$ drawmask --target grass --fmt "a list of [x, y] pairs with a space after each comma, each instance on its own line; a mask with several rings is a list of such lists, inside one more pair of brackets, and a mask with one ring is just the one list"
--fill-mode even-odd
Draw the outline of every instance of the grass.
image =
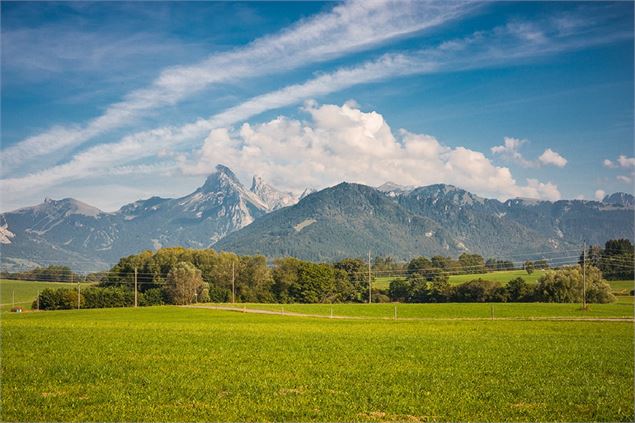
[[[77, 288], [77, 283], [43, 282], [0, 279], [0, 311], [6, 311], [11, 309], [14, 294], [15, 296], [15, 305], [23, 307], [23, 309], [31, 309], [32, 302], [36, 299], [38, 291], [48, 288]], [[87, 286], [85, 283], [81, 286]]]
[[607, 281], [611, 286], [614, 293], [618, 295], [629, 295], [632, 290], [635, 289], [635, 281], [623, 280], [619, 280], [615, 281]]
[[[448, 421], [633, 421], [633, 324], [628, 322], [433, 321], [334, 320], [248, 314], [172, 307], [66, 311], [2, 315], [2, 421]], [[369, 306], [357, 305], [358, 310], [368, 310]]]

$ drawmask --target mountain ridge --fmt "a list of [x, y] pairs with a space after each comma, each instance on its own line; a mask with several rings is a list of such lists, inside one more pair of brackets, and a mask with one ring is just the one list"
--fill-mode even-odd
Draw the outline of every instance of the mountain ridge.
[[516, 198], [505, 201], [484, 198], [452, 185], [437, 184], [421, 187], [403, 187], [390, 182], [376, 188], [360, 184], [343, 183], [318, 191], [308, 189], [299, 197], [287, 192], [278, 191], [258, 176], [254, 176], [249, 190], [227, 166], [219, 165], [192, 194], [173, 199], [154, 196], [127, 204], [114, 212], [106, 212], [71, 198], [56, 200], [47, 199], [38, 205], [0, 214], [0, 243], [3, 267], [31, 266], [39, 261], [82, 262], [102, 268], [124, 256], [142, 250], [173, 246], [197, 248], [221, 248], [250, 254], [261, 253], [270, 257], [289, 255], [318, 260], [329, 260], [346, 256], [365, 254], [370, 247], [374, 252], [404, 258], [415, 255], [436, 253], [454, 255], [467, 251], [499, 256], [521, 250], [556, 251], [575, 247], [584, 240], [590, 243], [602, 243], [610, 238], [633, 238], [633, 195], [625, 193], [608, 194], [602, 202], [579, 200], [546, 201]]

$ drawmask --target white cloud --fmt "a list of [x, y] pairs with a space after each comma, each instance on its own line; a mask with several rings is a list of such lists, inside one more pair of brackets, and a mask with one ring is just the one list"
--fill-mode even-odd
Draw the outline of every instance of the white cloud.
[[499, 155], [505, 159], [509, 161], [514, 162], [524, 167], [534, 167], [535, 165], [532, 161], [526, 160], [520, 152], [520, 147], [528, 141], [516, 138], [510, 137], [504, 137], [504, 144], [502, 145], [493, 147], [490, 149], [493, 154]]
[[603, 161], [603, 165], [608, 168], [635, 168], [635, 157], [629, 157], [624, 155], [620, 155], [617, 160], [613, 161], [606, 159]]
[[548, 147], [538, 159], [539, 162], [543, 165], [552, 165], [558, 167], [564, 167], [567, 163], [567, 159], [566, 159], [558, 153], [549, 148]]
[[30, 159], [85, 142], [99, 135], [129, 123], [151, 109], [173, 104], [211, 85], [285, 71], [312, 63], [326, 60], [401, 36], [438, 25], [463, 14], [475, 7], [463, 2], [373, 1], [353, 1], [337, 5], [330, 11], [302, 21], [276, 34], [257, 39], [245, 47], [211, 56], [196, 64], [165, 69], [148, 87], [130, 92], [122, 101], [110, 105], [103, 114], [83, 125], [56, 127], [23, 140], [3, 150], [3, 169], [8, 172]]
[[629, 157], [625, 155], [621, 155], [614, 161], [607, 159], [603, 160], [603, 165], [608, 168], [613, 169], [622, 169], [630, 173], [626, 175], [617, 175], [616, 178], [618, 181], [631, 185], [635, 177], [635, 157]]
[[596, 190], [594, 194], [596, 200], [601, 202], [606, 195], [606, 193], [604, 190], [598, 189], [600, 190]]
[[628, 157], [624, 155], [620, 155], [617, 160], [617, 163], [618, 161], [620, 167], [625, 168], [635, 168], [635, 157]]
[[444, 145], [432, 136], [401, 130], [395, 135], [381, 114], [374, 112], [364, 112], [347, 104], [317, 106], [311, 102], [305, 108], [312, 118], [308, 122], [280, 117], [259, 125], [244, 124], [238, 129], [221, 128], [211, 131], [202, 148], [179, 162], [185, 175], [206, 175], [219, 162], [226, 164], [243, 177], [256, 173], [280, 188], [298, 192], [309, 186], [324, 187], [344, 181], [378, 185], [390, 180], [403, 185], [423, 185], [435, 183], [453, 184], [481, 195], [500, 198], [525, 197], [555, 200], [561, 198], [558, 189], [553, 183], [529, 179], [524, 187], [516, 183], [507, 167], [496, 167], [483, 153], [463, 147], [451, 147]]
[[562, 156], [548, 147], [537, 160], [528, 160], [521, 154], [520, 149], [523, 144], [527, 143], [527, 140], [523, 140], [511, 137], [505, 137], [503, 145], [496, 146], [491, 148], [490, 151], [494, 154], [498, 155], [508, 161], [516, 163], [524, 167], [529, 168], [551, 165], [559, 167], [564, 167], [568, 161]]

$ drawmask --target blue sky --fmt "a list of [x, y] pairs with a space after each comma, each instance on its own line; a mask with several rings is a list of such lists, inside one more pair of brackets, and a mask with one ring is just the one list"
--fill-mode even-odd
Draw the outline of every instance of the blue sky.
[[275, 186], [298, 194], [306, 187], [322, 188], [344, 180], [377, 185], [389, 180], [406, 185], [452, 183], [481, 195], [503, 199], [519, 196], [547, 199], [574, 198], [594, 199], [615, 191], [632, 192], [635, 163], [633, 156], [633, 2], [581, 2], [492, 3], [401, 2], [349, 2], [132, 3], [118, 2], [74, 3], [2, 2], [2, 211], [35, 204], [47, 197], [73, 197], [111, 212], [140, 197], [185, 195], [200, 185], [218, 162], [230, 166], [247, 185], [256, 173]]

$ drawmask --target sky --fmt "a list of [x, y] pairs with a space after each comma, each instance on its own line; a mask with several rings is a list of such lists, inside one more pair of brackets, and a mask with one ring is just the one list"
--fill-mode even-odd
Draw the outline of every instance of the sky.
[[196, 190], [219, 163], [230, 167], [247, 186], [256, 174], [277, 188], [299, 194], [306, 188], [321, 189], [345, 181], [377, 186], [388, 181], [413, 187], [447, 182], [488, 198], [599, 199], [612, 192], [632, 192], [635, 175], [634, 140], [634, 4], [630, 2], [451, 2], [447, 1], [257, 2], [1, 2], [1, 129], [0, 210], [7, 211], [40, 203], [45, 198], [74, 198], [111, 212], [127, 203], [152, 196], [179, 197]]

